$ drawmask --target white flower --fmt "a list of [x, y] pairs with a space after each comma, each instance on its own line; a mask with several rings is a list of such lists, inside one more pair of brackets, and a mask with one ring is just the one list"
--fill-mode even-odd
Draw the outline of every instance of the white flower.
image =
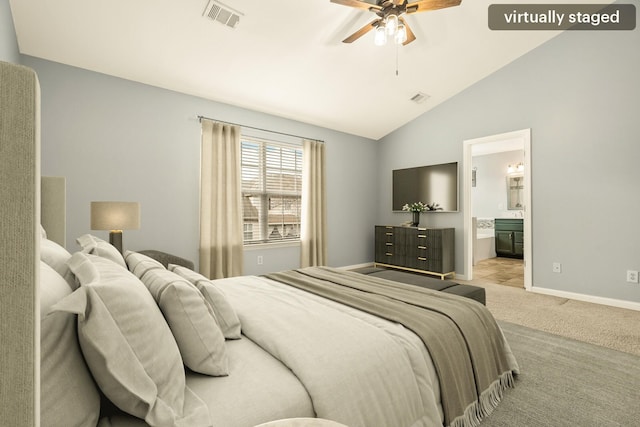
[[405, 204], [402, 208], [403, 211], [418, 212], [430, 211], [437, 210], [442, 210], [438, 203], [432, 202], [431, 204], [427, 204], [420, 202], [415, 202], [410, 204]]

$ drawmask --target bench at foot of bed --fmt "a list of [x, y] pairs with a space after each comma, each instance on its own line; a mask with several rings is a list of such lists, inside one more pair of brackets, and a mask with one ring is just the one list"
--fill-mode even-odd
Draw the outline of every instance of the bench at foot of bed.
[[477, 286], [462, 284], [447, 280], [443, 280], [437, 279], [421, 274], [389, 269], [374, 267], [363, 267], [352, 271], [372, 276], [395, 281], [427, 288], [466, 297], [477, 301], [486, 305], [485, 289]]

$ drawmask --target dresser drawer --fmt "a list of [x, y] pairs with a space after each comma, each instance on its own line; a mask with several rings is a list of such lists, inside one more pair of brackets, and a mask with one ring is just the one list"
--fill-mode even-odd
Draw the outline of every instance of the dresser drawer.
[[454, 265], [454, 229], [408, 227], [376, 226], [376, 241], [375, 262], [388, 266], [392, 266], [444, 276], [454, 274], [455, 270]]

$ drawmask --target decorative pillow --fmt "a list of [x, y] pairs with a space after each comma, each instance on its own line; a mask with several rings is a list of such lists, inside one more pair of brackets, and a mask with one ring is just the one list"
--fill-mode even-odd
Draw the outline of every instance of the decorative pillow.
[[77, 243], [81, 246], [83, 252], [95, 255], [109, 259], [119, 265], [126, 269], [127, 266], [122, 255], [118, 250], [118, 249], [109, 243], [97, 237], [90, 234], [85, 234], [76, 239]]
[[186, 387], [184, 370], [178, 347], [164, 318], [146, 287], [131, 273], [105, 258], [78, 252], [69, 261], [70, 268], [77, 276], [81, 284], [80, 288], [54, 306], [56, 310], [78, 314], [78, 337], [85, 358], [94, 378], [105, 395], [123, 411], [143, 419], [151, 426], [207, 426], [211, 424], [206, 405]]
[[41, 237], [40, 246], [40, 259], [52, 268], [64, 278], [73, 291], [78, 287], [73, 274], [67, 264], [68, 260], [71, 258], [71, 254], [62, 246], [55, 242]]
[[155, 269], [160, 269], [165, 270], [165, 267], [158, 261], [146, 255], [131, 251], [126, 250], [124, 254], [124, 258], [128, 267], [129, 271], [141, 279], [148, 270]]
[[221, 329], [226, 339], [237, 339], [241, 338], [241, 324], [237, 314], [222, 292], [212, 282], [204, 276], [190, 269], [176, 265], [170, 264], [169, 269], [190, 282], [196, 286], [213, 309]]
[[217, 323], [213, 310], [195, 286], [171, 271], [156, 268], [148, 270], [143, 276], [142, 280], [156, 301], [167, 321], [176, 340], [185, 365], [193, 371], [214, 376], [221, 376], [228, 375], [228, 364], [224, 337]]
[[66, 281], [52, 268], [41, 260], [40, 271], [41, 355], [40, 360], [40, 417], [42, 427], [53, 426], [96, 426], [100, 411], [100, 398], [98, 390], [83, 358], [76, 335], [76, 316], [70, 313], [58, 312], [50, 313], [51, 306], [72, 293]]

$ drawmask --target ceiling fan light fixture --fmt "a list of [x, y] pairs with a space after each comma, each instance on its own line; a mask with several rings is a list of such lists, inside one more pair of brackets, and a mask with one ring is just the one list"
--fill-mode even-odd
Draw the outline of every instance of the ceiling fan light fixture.
[[[461, 4], [462, 0], [330, 0], [330, 2], [362, 10], [366, 10], [376, 15], [378, 17], [343, 40], [343, 43], [351, 43], [373, 30], [377, 32], [379, 27], [385, 27], [388, 37], [393, 37], [395, 42], [395, 37], [399, 24], [404, 25], [404, 31], [405, 35], [398, 36], [398, 40], [404, 40], [399, 43], [406, 45], [416, 40], [416, 36], [408, 24], [402, 17], [406, 14], [411, 14], [421, 12], [425, 12], [457, 6]], [[375, 38], [377, 44], [381, 45], [384, 44], [382, 34]]]
[[401, 24], [399, 24], [396, 32], [394, 36], [394, 40], [396, 44], [403, 44], [407, 39], [407, 33], [405, 25]]
[[384, 25], [382, 24], [375, 29], [374, 38], [374, 42], [376, 46], [382, 46], [386, 44], [387, 40], [387, 31]]
[[395, 35], [396, 31], [398, 30], [399, 22], [398, 17], [397, 15], [392, 13], [393, 14], [388, 15], [386, 19], [385, 26], [388, 33], [391, 36]]

